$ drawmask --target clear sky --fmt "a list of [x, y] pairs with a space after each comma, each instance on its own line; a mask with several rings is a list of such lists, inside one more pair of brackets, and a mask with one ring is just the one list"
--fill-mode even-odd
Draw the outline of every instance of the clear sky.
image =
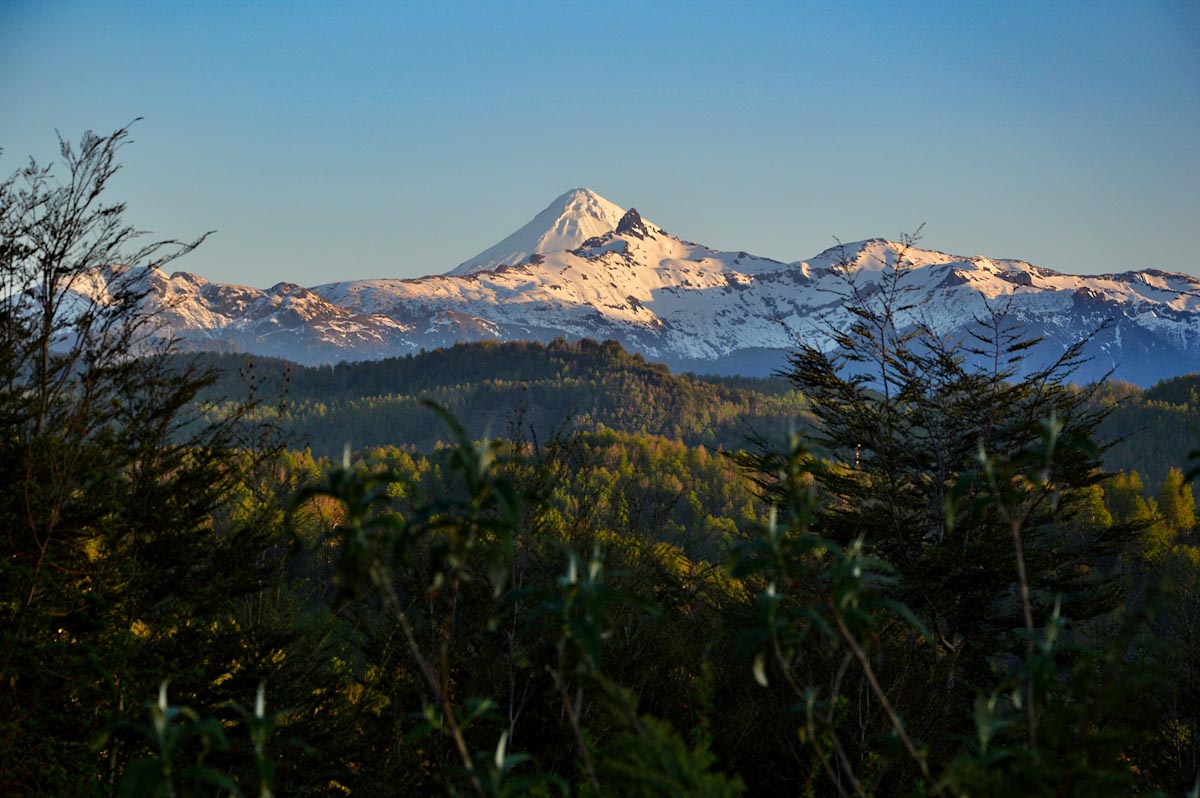
[[140, 115], [114, 195], [129, 202], [131, 222], [166, 237], [218, 233], [177, 267], [215, 279], [265, 287], [282, 280], [311, 285], [342, 279], [444, 272], [515, 230], [568, 188], [584, 186], [690, 240], [788, 261], [811, 257], [835, 241], [897, 235], [925, 223], [923, 245], [948, 252], [1019, 258], [1062, 271], [1099, 273], [1148, 266], [1200, 274], [1200, 2], [961, 2], [862, 3], [448, 2], [153, 2], [0, 0], [0, 168], [10, 173], [29, 156], [52, 157], [56, 130], [75, 140], [86, 128], [106, 133]]

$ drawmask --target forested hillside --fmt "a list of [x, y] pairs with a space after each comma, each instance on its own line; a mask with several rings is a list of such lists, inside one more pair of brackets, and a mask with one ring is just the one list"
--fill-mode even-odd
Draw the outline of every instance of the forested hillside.
[[1117, 381], [1106, 384], [1095, 400], [1112, 411], [1100, 428], [1101, 435], [1113, 445], [1104, 455], [1104, 465], [1110, 470], [1138, 471], [1149, 485], [1156, 489], [1161, 486], [1170, 467], [1180, 467], [1187, 463], [1190, 452], [1200, 448], [1200, 375], [1186, 375], [1161, 382], [1148, 389]]
[[[507, 435], [515, 424], [540, 437], [568, 430], [611, 430], [657, 436], [729, 451], [746, 447], [754, 438], [782, 443], [789, 429], [810, 430], [812, 420], [800, 391], [786, 379], [673, 374], [662, 364], [652, 363], [610, 341], [598, 343], [587, 340], [576, 342], [470, 343], [401, 358], [311, 368], [281, 360], [233, 354], [200, 354], [198, 361], [221, 376], [203, 395], [218, 402], [253, 396], [262, 403], [255, 416], [279, 422], [293, 447], [310, 447], [315, 455], [338, 458], [345, 447], [402, 446], [425, 451], [446, 440], [446, 432], [430, 425], [420, 401], [429, 399], [457, 414], [473, 436]], [[1200, 375], [1169, 379], [1147, 389], [1116, 380], [1104, 383], [1085, 401], [1107, 412], [1096, 431], [1106, 471], [1138, 471], [1148, 490], [1157, 491], [1171, 467], [1184, 467], [1191, 451], [1200, 447]], [[193, 356], [179, 356], [179, 363], [194, 362]]]
[[296, 446], [309, 446], [317, 455], [340, 456], [346, 443], [356, 448], [384, 445], [409, 446], [425, 451], [446, 437], [446, 431], [430, 424], [421, 400], [431, 400], [455, 413], [473, 436], [506, 435], [514, 425], [542, 439], [556, 431], [605, 429], [665, 437], [691, 445], [730, 450], [744, 447], [750, 438], [760, 437], [782, 442], [790, 425], [805, 423], [802, 397], [785, 380], [734, 378], [709, 380], [671, 373], [664, 365], [646, 362], [641, 355], [628, 353], [613, 341], [598, 343], [586, 339], [575, 343], [470, 343], [402, 358], [307, 368], [277, 360], [231, 355], [203, 355], [200, 362], [219, 370], [223, 376], [205, 394], [210, 398], [246, 397], [249, 390], [264, 403], [257, 417], [277, 420]]

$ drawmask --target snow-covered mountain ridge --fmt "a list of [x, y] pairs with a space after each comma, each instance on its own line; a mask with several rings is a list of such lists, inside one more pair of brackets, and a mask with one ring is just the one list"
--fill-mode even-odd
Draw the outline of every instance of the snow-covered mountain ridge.
[[627, 211], [583, 188], [564, 194], [517, 232], [446, 274], [413, 279], [353, 280], [307, 288], [285, 283], [266, 290], [212, 283], [187, 273], [149, 275], [152, 303], [172, 332], [196, 346], [232, 348], [314, 362], [385, 357], [476, 339], [613, 338], [633, 350], [683, 369], [757, 375], [782, 364], [785, 353], [803, 341], [827, 347], [827, 329], [850, 324], [841, 299], [850, 289], [868, 295], [900, 271], [899, 282], [918, 301], [907, 320], [922, 320], [944, 336], [965, 336], [972, 320], [1004, 307], [1009, 321], [1046, 340], [1025, 359], [1030, 366], [1054, 357], [1072, 342], [1086, 337], [1092, 360], [1077, 377], [1085, 380], [1109, 373], [1143, 384], [1200, 368], [1200, 279], [1154, 269], [1092, 276], [1067, 275], [1017, 260], [953, 255], [877, 238], [836, 247], [806, 260], [785, 263], [740, 252], [722, 252], [674, 237], [632, 209]]

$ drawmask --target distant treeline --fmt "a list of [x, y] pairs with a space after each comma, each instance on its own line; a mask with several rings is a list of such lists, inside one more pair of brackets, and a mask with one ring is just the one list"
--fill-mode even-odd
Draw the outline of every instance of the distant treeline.
[[206, 397], [229, 407], [251, 393], [262, 402], [257, 416], [279, 421], [294, 447], [310, 447], [316, 455], [339, 457], [347, 443], [354, 449], [391, 445], [427, 450], [444, 440], [445, 431], [431, 424], [421, 400], [432, 400], [460, 417], [473, 437], [505, 436], [514, 431], [541, 438], [570, 429], [604, 430], [660, 436], [714, 449], [742, 449], [750, 439], [783, 440], [790, 424], [804, 423], [804, 400], [783, 378], [710, 378], [672, 374], [666, 367], [624, 350], [614, 341], [569, 343], [560, 339], [547, 344], [475, 342], [401, 358], [306, 368], [282, 360], [225, 354], [201, 354], [201, 363], [218, 369], [222, 376], [206, 391]]

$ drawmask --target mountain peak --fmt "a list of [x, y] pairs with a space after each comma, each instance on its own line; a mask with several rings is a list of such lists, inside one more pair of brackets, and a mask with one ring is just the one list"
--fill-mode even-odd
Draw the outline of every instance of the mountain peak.
[[565, 207], [574, 202], [597, 203], [612, 205], [608, 200], [601, 196], [596, 192], [586, 187], [577, 187], [569, 190], [560, 196], [547, 207], [552, 207], [559, 205]]
[[641, 238], [643, 238], [650, 233], [636, 208], [631, 208], [621, 217], [614, 231], [618, 234], [632, 235]]
[[853, 242], [842, 242], [821, 252], [807, 263], [814, 267], [833, 268], [848, 273], [865, 273], [878, 272], [891, 268], [909, 268], [947, 262], [955, 258], [941, 252], [925, 249], [914, 244], [877, 237]]
[[625, 214], [625, 210], [588, 188], [574, 188], [558, 197], [528, 223], [509, 236], [447, 273], [452, 276], [462, 276], [481, 271], [493, 270], [502, 265], [516, 265], [529, 259], [532, 255], [577, 248], [586, 240], [612, 231]]

